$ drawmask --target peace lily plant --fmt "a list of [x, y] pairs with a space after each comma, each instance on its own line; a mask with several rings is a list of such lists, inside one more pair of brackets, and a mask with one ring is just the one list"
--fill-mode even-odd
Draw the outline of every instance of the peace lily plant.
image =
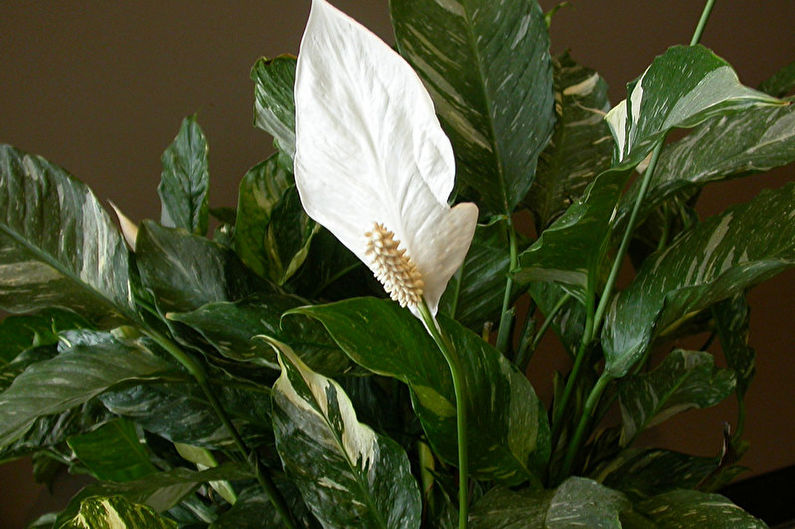
[[[689, 46], [672, 46], [627, 86], [627, 99], [610, 109], [603, 78], [566, 55], [549, 56], [548, 15], [532, 0], [445, 2], [390, 1], [397, 52], [324, 0], [314, 0], [298, 58], [281, 56], [253, 65], [255, 123], [275, 138], [276, 153], [243, 175], [236, 208], [208, 208], [208, 144], [195, 116], [187, 117], [162, 159], [161, 220], [132, 223], [114, 206], [121, 230], [86, 186], [44, 158], [0, 145], [0, 308], [15, 314], [0, 323], [0, 461], [32, 455], [37, 478], [45, 480], [61, 468], [96, 477], [61, 510], [31, 524], [38, 528], [536, 528], [757, 528], [766, 524], [714, 492], [741, 473], [746, 392], [753, 377], [754, 353], [748, 342], [747, 289], [795, 264], [794, 186], [773, 189], [713, 217], [700, 220], [693, 207], [705, 184], [786, 165], [795, 158], [792, 67], [785, 68], [756, 90], [743, 86], [729, 64], [698, 43], [714, 1], [708, 1]], [[639, 433], [686, 409], [709, 407], [733, 395], [740, 404], [721, 453], [702, 458], [637, 444]], [[555, 396], [549, 407], [539, 399], [525, 374], [535, 349], [548, 330], [557, 334], [572, 363], [568, 375], [554, 374]], [[726, 368], [716, 367], [713, 352], [678, 348], [680, 338], [704, 333], [718, 340]], [[632, 261], [632, 280], [620, 291], [615, 281], [626, 256]], [[664, 142], [672, 129], [687, 129], [682, 140]], [[536, 235], [517, 221], [531, 213]], [[210, 214], [218, 225], [208, 236]]]

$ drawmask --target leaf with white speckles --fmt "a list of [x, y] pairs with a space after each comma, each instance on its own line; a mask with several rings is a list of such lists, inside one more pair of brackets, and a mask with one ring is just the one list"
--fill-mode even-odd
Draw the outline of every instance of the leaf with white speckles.
[[401, 54], [415, 69], [431, 95], [441, 122], [454, 147], [458, 184], [470, 187], [467, 193], [474, 192], [482, 212], [510, 213], [527, 192], [532, 184], [538, 157], [551, 135], [554, 121], [551, 59], [549, 53], [549, 37], [543, 13], [535, 0], [516, 0], [497, 2], [490, 0], [461, 1], [391, 0], [390, 7], [398, 48]]
[[[529, 480], [537, 486], [550, 455], [550, 431], [545, 410], [528, 379], [506, 358], [478, 335], [453, 320], [441, 315], [438, 322], [451, 340], [467, 390], [464, 404], [467, 408], [470, 474], [479, 479], [495, 480], [508, 485], [516, 485]], [[412, 394], [412, 404], [435, 453], [447, 463], [457, 465], [456, 402], [449, 367], [433, 341], [416, 318], [393, 302], [371, 298], [354, 298], [331, 304], [302, 307], [288, 313], [304, 314], [321, 321], [337, 343], [354, 362], [375, 373], [396, 378], [408, 384]]]
[[97, 496], [83, 500], [75, 517], [59, 526], [64, 529], [174, 529], [178, 527], [176, 522], [158, 515], [151, 508], [141, 505], [132, 503], [120, 496], [106, 497]]
[[255, 125], [273, 136], [275, 146], [292, 159], [295, 152], [295, 106], [293, 90], [296, 72], [296, 57], [281, 54], [273, 59], [259, 59], [251, 69], [251, 78], [254, 82], [254, 121]]
[[61, 168], [37, 156], [29, 155], [10, 146], [0, 144], [0, 308], [12, 312], [27, 312], [41, 308], [55, 306], [65, 307], [91, 318], [101, 318], [107, 323], [132, 318], [133, 306], [128, 273], [128, 254], [125, 244], [110, 218], [91, 191]]
[[768, 527], [765, 523], [749, 514], [723, 496], [691, 490], [676, 490], [634, 504], [634, 513], [622, 518], [623, 529], [764, 529]]
[[565, 210], [572, 201], [581, 196], [585, 188], [597, 175], [610, 166], [614, 144], [607, 124], [603, 118], [610, 107], [607, 91], [607, 83], [597, 72], [576, 63], [567, 52], [553, 60], [554, 70], [555, 108], [558, 118], [554, 133], [549, 144], [541, 154], [535, 180], [525, 200], [534, 215], [537, 229], [541, 231]]
[[616, 162], [612, 168], [600, 174], [588, 187], [581, 198], [550, 226], [531, 247], [519, 256], [521, 270], [515, 277], [522, 283], [536, 280], [561, 282], [582, 300], [587, 289], [597, 290], [606, 269], [605, 257], [610, 246], [606, 241], [615, 227], [617, 203], [634, 169], [652, 150], [656, 142], [673, 128], [695, 126], [707, 119], [754, 106], [772, 105], [781, 106], [784, 102], [741, 85], [730, 65], [702, 46], [686, 47], [676, 46], [655, 59], [640, 79], [628, 85], [629, 103], [625, 100], [612, 109], [606, 118], [617, 144]]
[[623, 429], [620, 442], [623, 447], [630, 444], [644, 429], [660, 423], [677, 413], [693, 408], [703, 408], [715, 405], [731, 394], [736, 384], [736, 379], [732, 370], [715, 368], [712, 354], [699, 351], [687, 351], [679, 349], [670, 353], [660, 365], [650, 372], [629, 376], [621, 380], [618, 387]]
[[571, 529], [587, 527], [593, 529], [621, 529], [619, 518], [621, 512], [630, 508], [629, 500], [620, 492], [610, 489], [590, 479], [578, 477], [571, 477], [554, 490], [531, 491], [527, 490], [516, 492], [502, 488], [495, 488], [483, 497], [472, 509], [470, 520], [470, 529], [533, 529], [539, 527], [550, 529]]
[[669, 247], [649, 257], [631, 284], [613, 299], [608, 309], [602, 333], [602, 344], [606, 360], [606, 372], [615, 377], [623, 376], [641, 358], [654, 337], [671, 332], [693, 315], [713, 304], [795, 265], [795, 183], [776, 190], [766, 190], [750, 202], [730, 209], [701, 223], [683, 234]]
[[208, 224], [208, 197], [209, 185], [208, 146], [205, 136], [194, 115], [184, 119], [177, 135], [171, 145], [166, 149], [161, 158], [163, 167], [158, 191], [161, 201], [161, 222], [164, 226], [182, 228], [197, 235], [205, 235]]
[[420, 524], [421, 502], [418, 486], [411, 473], [408, 457], [401, 447], [390, 438], [376, 434], [370, 427], [358, 422], [352, 403], [339, 384], [310, 370], [287, 345], [270, 340], [277, 351], [282, 373], [273, 388], [273, 422], [277, 448], [286, 472], [301, 492], [307, 505], [325, 528], [399, 529], [418, 528]]

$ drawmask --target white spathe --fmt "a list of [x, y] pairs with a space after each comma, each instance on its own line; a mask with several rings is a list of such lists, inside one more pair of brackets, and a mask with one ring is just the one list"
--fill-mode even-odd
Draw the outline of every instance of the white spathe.
[[440, 127], [430, 96], [410, 65], [375, 35], [324, 0], [314, 0], [298, 57], [295, 90], [296, 130], [295, 178], [303, 206], [309, 216], [325, 227], [374, 271], [371, 258], [365, 255], [368, 240], [365, 235], [378, 223], [390, 231], [420, 272], [424, 285], [423, 295], [432, 313], [436, 313], [441, 296], [450, 278], [463, 262], [475, 230], [479, 210], [473, 203], [463, 203], [452, 208], [446, 203], [454, 184], [455, 170], [452, 146]]

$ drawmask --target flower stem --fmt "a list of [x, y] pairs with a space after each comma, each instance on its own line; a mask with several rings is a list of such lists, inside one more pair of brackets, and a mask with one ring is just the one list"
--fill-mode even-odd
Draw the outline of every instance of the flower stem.
[[289, 529], [297, 529], [298, 527], [283, 497], [270, 476], [267, 470], [262, 464], [257, 453], [249, 448], [225, 411], [217, 397], [209, 385], [206, 372], [202, 365], [181, 349], [172, 341], [157, 331], [150, 329], [143, 331], [162, 347], [186, 368], [199, 385], [213, 410], [229, 432], [238, 448], [254, 471], [256, 478], [280, 516], [285, 526]]
[[417, 306], [427, 330], [443, 355], [449, 366], [453, 382], [456, 404], [459, 471], [459, 529], [466, 529], [468, 514], [468, 456], [467, 423], [465, 396], [465, 381], [462, 374], [454, 346], [439, 328], [436, 320], [424, 300]]
[[500, 352], [505, 353], [507, 349], [511, 334], [511, 329], [514, 315], [514, 311], [510, 306], [510, 300], [513, 288], [513, 282], [510, 273], [517, 267], [517, 246], [516, 235], [510, 215], [506, 219], [509, 242], [510, 260], [509, 271], [506, 282], [496, 343], [496, 347]]
[[701, 16], [690, 42], [690, 47], [698, 44], [703, 33], [705, 27], [710, 15], [715, 2], [715, 0], [707, 0]]

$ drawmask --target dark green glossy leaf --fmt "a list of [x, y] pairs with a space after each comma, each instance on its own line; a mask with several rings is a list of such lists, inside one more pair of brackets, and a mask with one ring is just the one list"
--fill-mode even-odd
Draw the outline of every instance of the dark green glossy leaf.
[[[641, 219], [668, 198], [680, 192], [691, 194], [708, 183], [764, 171], [790, 163], [795, 159], [795, 108], [791, 105], [786, 107], [755, 108], [747, 109], [737, 113], [712, 119], [701, 125], [683, 139], [664, 148], [650, 182], [648, 191], [640, 211]], [[639, 185], [637, 181], [622, 198], [615, 221], [616, 225], [623, 225], [627, 220], [637, 196]]]
[[616, 377], [623, 376], [642, 355], [654, 337], [671, 332], [692, 315], [718, 301], [731, 296], [795, 264], [795, 224], [791, 221], [795, 206], [795, 185], [791, 184], [778, 189], [764, 191], [750, 203], [731, 208], [722, 214], [711, 218], [680, 236], [671, 246], [647, 259], [637, 276], [627, 289], [614, 298], [609, 307], [602, 332], [602, 344], [606, 360], [606, 371]]
[[772, 76], [760, 84], [759, 89], [762, 91], [775, 97], [783, 97], [791, 92], [795, 87], [795, 60], [781, 69]]
[[548, 33], [543, 13], [535, 0], [516, 0], [500, 3], [483, 0], [432, 2], [421, 0], [390, 0], [390, 8], [399, 51], [417, 71], [433, 99], [443, 127], [450, 138], [456, 157], [457, 181], [476, 195], [482, 212], [510, 213], [523, 198], [532, 184], [538, 156], [550, 137], [554, 123], [552, 75]]
[[270, 294], [234, 303], [228, 302], [211, 303], [189, 313], [169, 313], [168, 318], [188, 325], [200, 333], [223, 355], [230, 359], [278, 369], [276, 357], [272, 347], [262, 340], [251, 339], [256, 336], [265, 335], [283, 342], [296, 350], [300, 357], [313, 370], [326, 375], [340, 374], [350, 370], [351, 364], [347, 357], [328, 335], [322, 325], [313, 320], [302, 318], [288, 318], [282, 321], [281, 316], [285, 311], [308, 303], [300, 298], [281, 294]]
[[698, 457], [671, 451], [658, 449], [629, 449], [621, 452], [617, 457], [602, 465], [591, 474], [592, 478], [607, 486], [623, 492], [633, 499], [640, 499], [682, 488], [695, 488], [718, 467], [718, 457]]
[[628, 98], [614, 107], [606, 118], [617, 144], [617, 157], [619, 161], [643, 158], [653, 149], [654, 145], [670, 128], [679, 127], [690, 128], [712, 117], [756, 105], [781, 105], [781, 101], [740, 84], [737, 75], [728, 63], [703, 46], [672, 46], [662, 55], [657, 57], [649, 68], [639, 78], [628, 85]]
[[744, 292], [714, 305], [712, 310], [723, 353], [729, 367], [735, 372], [737, 381], [736, 388], [738, 398], [742, 401], [755, 373], [755, 351], [748, 343], [748, 338], [750, 318], [750, 310]]
[[[585, 326], [585, 310], [582, 304], [574, 297], [570, 296], [569, 300], [559, 309], [551, 323], [551, 327], [561, 340], [567, 351], [573, 356], [576, 352], [581, 342]], [[562, 298], [568, 294], [562, 286], [556, 283], [548, 282], [532, 282], [529, 288], [529, 293], [541, 312], [546, 318]]]
[[716, 368], [711, 353], [677, 349], [670, 353], [659, 366], [649, 372], [626, 377], [619, 382], [618, 389], [623, 427], [621, 441], [622, 446], [630, 444], [644, 429], [660, 423], [674, 415], [691, 408], [704, 408], [716, 405], [728, 396], [735, 388], [736, 380], [733, 370]]
[[90, 190], [63, 170], [40, 157], [30, 155], [6, 145], [0, 145], [0, 268], [0, 309], [12, 312], [26, 312], [52, 306], [69, 308], [87, 317], [101, 319], [107, 322], [132, 317], [133, 309], [128, 273], [128, 252], [115, 226]]
[[180, 468], [149, 475], [141, 480], [120, 483], [108, 482], [99, 482], [87, 486], [71, 499], [67, 507], [58, 517], [57, 527], [65, 520], [69, 520], [77, 514], [81, 502], [87, 498], [98, 496], [120, 496], [130, 502], [145, 505], [157, 512], [162, 512], [172, 508], [203, 483], [220, 480], [245, 480], [253, 478], [249, 470], [238, 465], [230, 463], [211, 469], [198, 472]]
[[148, 507], [130, 502], [120, 496], [103, 497], [97, 496], [88, 498], [81, 502], [76, 516], [60, 525], [58, 529], [177, 529], [178, 525], [174, 521], [161, 517]]
[[54, 358], [33, 364], [15, 379], [12, 385], [0, 395], [0, 446], [5, 446], [22, 436], [37, 418], [62, 412], [84, 403], [115, 385], [125, 381], [148, 378], [171, 370], [172, 365], [153, 355], [140, 344], [122, 344], [105, 333], [97, 333], [98, 341], [91, 345], [77, 344]]
[[622, 519], [625, 529], [763, 529], [767, 527], [762, 521], [750, 515], [721, 495], [704, 493], [692, 490], [676, 490], [634, 504], [635, 511], [643, 517], [639, 520], [635, 518]]
[[518, 492], [498, 487], [486, 494], [472, 509], [469, 529], [531, 529], [541, 527], [548, 529], [570, 529], [586, 527], [590, 529], [621, 529], [619, 514], [630, 507], [629, 501], [619, 492], [605, 487], [590, 479], [578, 477], [571, 477], [554, 490], [531, 491], [525, 490]]
[[[446, 462], [457, 464], [456, 403], [449, 367], [420, 322], [407, 311], [390, 301], [371, 298], [358, 298], [327, 305], [303, 307], [292, 311], [319, 319], [340, 346], [352, 360], [375, 373], [400, 379], [411, 387], [414, 408], [434, 450]], [[477, 478], [498, 480], [510, 484], [517, 484], [529, 479], [536, 481], [549, 456], [550, 447], [549, 430], [545, 411], [528, 380], [502, 355], [477, 335], [448, 318], [440, 317], [440, 323], [459, 355], [460, 368], [467, 388], [467, 401], [470, 470]]]
[[82, 317], [70, 311], [58, 309], [48, 309], [33, 315], [15, 316], [9, 316], [0, 321], [0, 366], [9, 363], [25, 350], [43, 346], [56, 344], [58, 341], [57, 332], [73, 329], [87, 328], [91, 325]]
[[388, 437], [376, 434], [370, 427], [358, 422], [352, 403], [338, 383], [311, 371], [285, 344], [273, 341], [273, 346], [277, 347], [282, 373], [273, 388], [273, 417], [276, 446], [288, 475], [300, 490], [308, 507], [323, 526], [330, 529], [342, 527], [370, 529], [405, 528], [420, 528], [421, 500], [419, 490], [410, 470], [408, 457], [401, 447]]
[[537, 228], [540, 232], [553, 220], [565, 211], [575, 198], [581, 196], [586, 186], [600, 173], [610, 166], [614, 146], [604, 115], [610, 108], [607, 92], [607, 82], [596, 72], [577, 63], [565, 52], [561, 57], [553, 59], [555, 99], [555, 109], [557, 117], [554, 133], [549, 143], [540, 156], [535, 180], [525, 200], [534, 214]]
[[477, 332], [481, 331], [485, 322], [489, 321], [493, 323], [499, 321], [506, 281], [510, 265], [509, 243], [505, 223], [501, 221], [495, 221], [486, 225], [478, 225], [463, 265], [463, 270], [452, 277], [440, 302], [440, 311]]
[[254, 124], [274, 136], [274, 145], [292, 159], [295, 151], [295, 108], [293, 90], [295, 79], [296, 58], [288, 55], [280, 55], [273, 59], [260, 59], [256, 62], [251, 71], [251, 78], [255, 83]]
[[[231, 508], [220, 516], [210, 525], [208, 529], [266, 529], [274, 527], [282, 527], [283, 523], [268, 497], [263, 493], [259, 485], [242, 492], [237, 501]], [[299, 492], [291, 482], [285, 479], [276, 481], [277, 486], [286, 500], [289, 508], [301, 528], [312, 529], [319, 527], [319, 525], [308, 511]]]
[[535, 243], [518, 257], [521, 269], [515, 278], [524, 284], [536, 280], [561, 282], [582, 300], [587, 289], [596, 290], [603, 275], [610, 234], [615, 221], [615, 207], [633, 170], [651, 151], [658, 140], [674, 127], [692, 127], [709, 118], [756, 105], [781, 105], [780, 101], [740, 85], [730, 65], [702, 46], [686, 47], [677, 46], [657, 57], [639, 80], [628, 85], [629, 103], [625, 100], [612, 109], [606, 118], [617, 144], [617, 164], [600, 174], [577, 201], [543, 233]]
[[150, 461], [149, 453], [140, 441], [134, 424], [124, 419], [117, 419], [106, 423], [93, 431], [70, 437], [67, 441], [68, 445], [79, 459], [97, 479], [112, 481], [131, 481], [158, 471]]
[[267, 265], [267, 276], [279, 285], [284, 284], [297, 270], [303, 263], [307, 257], [311, 240], [319, 229], [319, 225], [307, 216], [304, 211], [296, 188], [293, 186], [286, 190], [283, 196], [273, 209], [265, 240], [265, 250], [268, 256]]
[[210, 302], [238, 300], [256, 293], [272, 291], [272, 287], [250, 274], [231, 250], [218, 244], [180, 229], [165, 228], [151, 221], [143, 221], [141, 225], [136, 244], [136, 261], [143, 285], [156, 296], [158, 305], [164, 310], [177, 312], [194, 310]]
[[37, 362], [50, 359], [57, 354], [57, 349], [53, 346], [43, 346], [29, 349], [21, 353], [12, 361], [0, 367], [0, 391], [5, 391], [13, 382], [15, 378], [31, 365]]
[[[172, 375], [173, 382], [156, 381], [110, 391], [101, 396], [102, 403], [114, 413], [130, 419], [139, 424], [145, 429], [172, 441], [208, 448], [214, 448], [231, 446], [233, 441], [228, 431], [215, 413], [198, 386], [186, 376], [176, 377]], [[254, 446], [266, 441], [272, 441], [270, 421], [270, 397], [268, 388], [250, 385], [240, 386], [223, 379], [214, 379], [212, 386], [223, 406], [245, 439]]]
[[163, 168], [158, 191], [161, 201], [161, 223], [167, 227], [183, 228], [191, 233], [202, 235], [206, 234], [208, 223], [208, 195], [209, 187], [208, 146], [205, 136], [194, 115], [184, 119], [177, 135], [172, 143], [164, 152], [161, 158]]

